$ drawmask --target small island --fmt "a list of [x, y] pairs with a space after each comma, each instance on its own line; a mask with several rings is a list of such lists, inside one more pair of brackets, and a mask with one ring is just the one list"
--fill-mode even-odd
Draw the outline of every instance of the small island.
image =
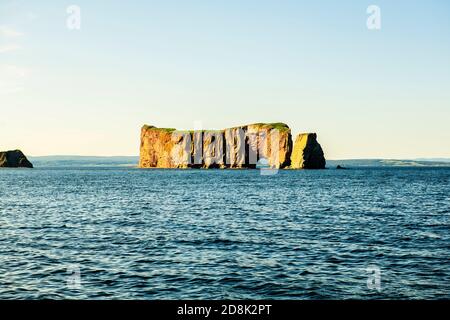
[[0, 167], [15, 168], [23, 167], [28, 168], [33, 168], [32, 164], [20, 150], [13, 150], [9, 151], [6, 151], [0, 152]]
[[258, 123], [220, 130], [179, 131], [172, 128], [158, 128], [154, 126], [144, 125], [141, 130], [141, 138], [139, 168], [216, 168], [225, 169], [229, 168], [254, 169], [262, 162], [267, 162], [269, 167], [279, 169], [324, 169], [326, 162], [323, 151], [317, 140], [317, 135], [313, 133], [304, 133], [298, 134], [293, 142], [290, 128], [285, 123]]

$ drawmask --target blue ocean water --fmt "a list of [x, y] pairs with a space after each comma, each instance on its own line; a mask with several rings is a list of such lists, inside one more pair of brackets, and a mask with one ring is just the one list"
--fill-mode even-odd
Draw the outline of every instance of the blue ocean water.
[[450, 168], [361, 168], [349, 170], [282, 171], [274, 175], [261, 175], [259, 170], [142, 170], [130, 168], [38, 168], [30, 170], [10, 169], [0, 170], [0, 299], [42, 299], [46, 298], [105, 299], [335, 299], [385, 299], [450, 298]]

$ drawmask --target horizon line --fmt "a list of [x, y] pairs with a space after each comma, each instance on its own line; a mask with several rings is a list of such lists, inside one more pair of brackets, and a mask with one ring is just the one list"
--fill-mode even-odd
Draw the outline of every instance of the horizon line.
[[[408, 160], [412, 161], [431, 160], [437, 161], [442, 160], [450, 160], [450, 157], [425, 157], [407, 158], [403, 158], [399, 157], [395, 158], [389, 157], [390, 158], [385, 158], [369, 157], [361, 158], [341, 158], [340, 159], [334, 158], [327, 159], [325, 160], [335, 161], [358, 160]], [[30, 155], [27, 157], [32, 158], [55, 157], [92, 157], [103, 158], [126, 157], [141, 157], [138, 155], [85, 155], [63, 154], [53, 154], [51, 155], [40, 155], [36, 156], [34, 155]]]

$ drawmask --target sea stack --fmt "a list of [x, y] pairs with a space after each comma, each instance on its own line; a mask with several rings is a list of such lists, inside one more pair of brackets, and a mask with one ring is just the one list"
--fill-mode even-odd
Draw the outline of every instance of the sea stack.
[[305, 133], [297, 135], [294, 145], [293, 150], [291, 157], [291, 168], [296, 169], [324, 169], [326, 164], [323, 151], [320, 144], [317, 141], [317, 137], [316, 133]]
[[[317, 141], [315, 133], [299, 135], [294, 145], [292, 141], [291, 129], [285, 123], [258, 123], [220, 130], [179, 131], [172, 128], [158, 128], [154, 126], [144, 125], [141, 130], [140, 159], [139, 168], [256, 168], [262, 162], [267, 163], [271, 168], [282, 169], [314, 169], [325, 168], [325, 160], [323, 152]], [[304, 137], [299, 140], [300, 136]]]
[[13, 151], [8, 151], [0, 152], [0, 167], [16, 168], [21, 167], [29, 168], [33, 168], [32, 164], [20, 150], [11, 150]]

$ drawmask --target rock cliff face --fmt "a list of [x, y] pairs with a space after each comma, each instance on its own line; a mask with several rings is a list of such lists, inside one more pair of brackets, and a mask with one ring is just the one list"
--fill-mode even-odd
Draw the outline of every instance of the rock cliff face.
[[[268, 124], [264, 123], [258, 123], [216, 131], [207, 130], [195, 131], [178, 131], [174, 129], [158, 128], [152, 126], [144, 125], [141, 130], [140, 160], [139, 167], [144, 168], [255, 168], [262, 162], [267, 163], [269, 167], [279, 169], [290, 168], [293, 154], [291, 131], [289, 127], [283, 123]], [[305, 153], [301, 148], [301, 143], [296, 144], [295, 162], [299, 164], [291, 167], [301, 169], [315, 168], [324, 167], [325, 161], [320, 145], [316, 149], [312, 142], [304, 144]]]
[[317, 141], [317, 135], [314, 133], [305, 133], [297, 135], [294, 145], [291, 157], [291, 168], [296, 169], [324, 169], [326, 163], [323, 151], [320, 145]]
[[33, 165], [31, 163], [20, 150], [12, 150], [14, 151], [10, 151], [0, 152], [0, 167], [6, 167], [15, 168], [20, 167], [33, 168]]

